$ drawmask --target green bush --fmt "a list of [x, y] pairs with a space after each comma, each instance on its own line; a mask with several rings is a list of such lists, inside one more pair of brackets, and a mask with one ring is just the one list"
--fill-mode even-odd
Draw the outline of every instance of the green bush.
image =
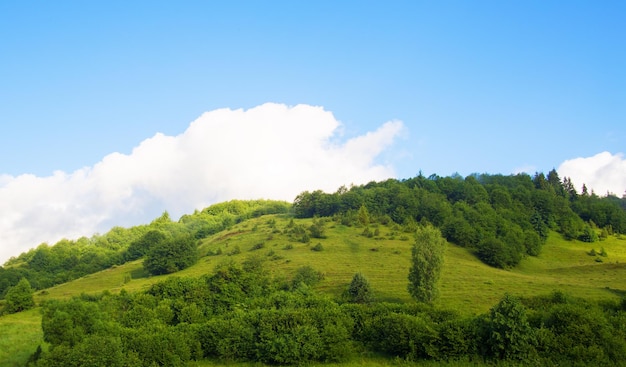
[[308, 265], [304, 266], [298, 268], [292, 280], [292, 288], [298, 287], [301, 283], [305, 284], [310, 287], [315, 285], [324, 279], [324, 274], [312, 268], [312, 267]]
[[437, 334], [435, 327], [431, 322], [419, 316], [409, 315], [401, 313], [390, 312], [375, 318], [368, 324], [368, 328], [366, 332], [367, 344], [375, 350], [381, 352], [404, 359], [415, 360], [426, 358], [432, 358], [433, 354], [437, 354], [432, 347], [432, 343], [436, 340]]
[[196, 241], [190, 234], [181, 234], [153, 245], [148, 252], [144, 261], [144, 267], [151, 275], [156, 275], [172, 273], [186, 268], [196, 263], [198, 257]]
[[508, 294], [506, 294], [502, 300], [495, 306], [491, 309], [486, 328], [487, 333], [485, 343], [487, 350], [487, 354], [497, 359], [509, 359], [525, 361], [529, 360], [535, 352], [535, 334], [529, 323], [526, 313], [526, 309], [518, 299]]
[[259, 242], [252, 246], [250, 251], [258, 250], [261, 249], [265, 247], [265, 243], [263, 242]]
[[33, 290], [29, 282], [26, 278], [22, 278], [17, 285], [9, 288], [6, 294], [5, 299], [5, 304], [4, 308], [5, 312], [10, 313], [15, 313], [30, 309], [30, 308], [34, 307], [35, 304], [33, 296]]
[[324, 249], [323, 244], [319, 243], [317, 244], [310, 249], [313, 251], [317, 251], [317, 252], [325, 250]]

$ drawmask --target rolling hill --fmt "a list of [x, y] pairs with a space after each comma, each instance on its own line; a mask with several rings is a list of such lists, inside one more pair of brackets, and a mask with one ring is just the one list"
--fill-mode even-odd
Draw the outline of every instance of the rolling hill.
[[[231, 260], [240, 262], [251, 256], [262, 256], [273, 277], [289, 279], [297, 268], [308, 265], [324, 274], [324, 279], [316, 286], [316, 290], [336, 298], [346, 289], [353, 275], [358, 272], [369, 278], [376, 301], [412, 303], [407, 290], [407, 277], [410, 264], [412, 237], [396, 224], [374, 225], [375, 236], [365, 236], [363, 226], [346, 226], [326, 218], [324, 238], [312, 238], [307, 244], [297, 240], [288, 230], [293, 225], [310, 226], [314, 219], [293, 219], [290, 215], [274, 214], [245, 220], [201, 240], [198, 247], [201, 257], [195, 265], [173, 274], [151, 277], [142, 269], [142, 259], [120, 265], [62, 284], [36, 292], [35, 297], [37, 304], [53, 299], [66, 299], [83, 294], [96, 294], [107, 291], [117, 293], [123, 289], [130, 292], [141, 291], [168, 277], [195, 277], [211, 273], [218, 264]], [[574, 297], [597, 300], [623, 298], [626, 290], [626, 239], [620, 236], [610, 236], [606, 240], [592, 244], [578, 241], [564, 241], [559, 233], [551, 232], [539, 256], [525, 258], [517, 267], [507, 270], [491, 267], [480, 261], [470, 249], [448, 244], [440, 287], [441, 295], [434, 306], [444, 309], [456, 310], [467, 315], [486, 313], [506, 292], [522, 297], [541, 295], [560, 290]], [[1, 367], [23, 363], [42, 341], [41, 318], [36, 309], [26, 312], [0, 317], [0, 355]], [[593, 247], [598, 254], [603, 247], [607, 257], [588, 255]]]

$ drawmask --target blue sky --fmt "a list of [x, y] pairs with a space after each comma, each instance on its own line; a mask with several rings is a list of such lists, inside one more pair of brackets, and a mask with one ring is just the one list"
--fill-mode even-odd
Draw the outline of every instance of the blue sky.
[[[175, 198], [185, 183], [164, 183], [152, 191], [144, 184], [115, 182], [116, 191], [97, 179], [96, 168], [121, 159], [105, 158], [117, 154], [130, 159], [143, 141], [147, 147], [180, 138], [203, 113], [228, 108], [231, 113], [223, 116], [244, 135], [256, 122], [280, 138], [274, 144], [293, 139], [304, 130], [318, 143], [301, 157], [330, 155], [328, 145], [336, 146], [331, 160], [361, 169], [335, 177], [324, 158], [305, 168], [323, 171], [326, 179], [294, 183], [289, 193], [304, 189], [331, 188], [385, 176], [409, 178], [421, 171], [425, 174], [545, 172], [555, 167], [580, 187], [583, 181], [601, 193], [611, 190], [620, 196], [626, 189], [625, 137], [626, 133], [626, 3], [619, 1], [361, 1], [269, 2], [149, 1], [5, 1], [0, 4], [0, 196], [22, 199], [0, 207], [4, 222], [4, 242], [16, 243], [1, 256], [65, 236], [89, 235], [108, 226], [135, 224], [169, 209], [180, 215], [202, 205], [250, 191], [210, 191], [205, 195], [189, 194], [179, 206]], [[65, 232], [42, 230], [40, 236], [24, 237], [24, 223], [41, 221], [39, 229], [53, 225], [28, 213], [41, 211], [42, 200], [52, 216], [66, 219], [85, 212], [73, 210], [85, 196], [55, 196], [68, 185], [90, 197], [106, 192], [123, 192], [114, 202], [139, 200], [141, 205], [119, 209], [96, 207], [92, 223], [74, 223]], [[215, 128], [204, 130], [203, 145], [219, 146], [226, 133], [212, 115], [204, 119]], [[211, 151], [216, 160], [251, 154], [250, 143]], [[248, 169], [245, 162], [233, 161], [230, 169], [219, 170], [225, 182], [250, 179], [231, 172]], [[171, 152], [170, 156], [148, 155], [136, 165], [144, 167], [180, 154], [176, 149], [149, 148], [145, 151]], [[252, 111], [269, 102], [264, 114], [237, 114], [232, 111]], [[275, 179], [290, 182], [289, 172], [278, 169]], [[279, 158], [268, 169], [296, 163]], [[254, 148], [278, 154], [292, 154], [261, 145]], [[285, 120], [302, 127], [301, 131], [274, 122]], [[207, 176], [217, 175], [207, 159]], [[272, 196], [272, 190], [258, 191], [257, 195]], [[204, 170], [200, 163], [190, 166], [189, 170]], [[320, 106], [308, 108], [289, 110], [297, 105]], [[365, 161], [358, 161], [357, 152], [364, 152]], [[173, 175], [186, 176], [181, 167]], [[106, 172], [129, 172], [118, 168]], [[193, 152], [204, 154], [199, 145]], [[158, 177], [148, 172], [142, 177]], [[261, 121], [248, 121], [262, 115]]]

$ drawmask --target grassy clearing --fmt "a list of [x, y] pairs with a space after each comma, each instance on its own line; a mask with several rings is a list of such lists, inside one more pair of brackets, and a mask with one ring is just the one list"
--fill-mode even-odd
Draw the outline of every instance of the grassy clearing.
[[[378, 226], [378, 236], [370, 238], [362, 235], [364, 228], [344, 226], [333, 222], [326, 223], [326, 239], [311, 238], [310, 243], [302, 243], [285, 232], [291, 218], [279, 215], [271, 215], [249, 220], [203, 240], [199, 247], [201, 257], [197, 264], [173, 275], [178, 276], [198, 276], [213, 272], [216, 265], [228, 260], [241, 261], [254, 254], [266, 258], [269, 270], [275, 277], [289, 279], [294, 270], [306, 264], [325, 274], [325, 279], [317, 286], [317, 290], [338, 297], [347, 287], [356, 272], [361, 272], [367, 277], [373, 289], [375, 298], [380, 301], [411, 302], [407, 289], [407, 277], [410, 264], [412, 236], [392, 227]], [[591, 244], [565, 241], [558, 234], [552, 233], [540, 256], [524, 259], [519, 266], [511, 270], [495, 269], [480, 262], [469, 250], [450, 244], [446, 250], [446, 256], [440, 287], [441, 293], [436, 305], [441, 308], [452, 309], [466, 315], [485, 313], [508, 292], [520, 296], [532, 296], [561, 290], [575, 297], [594, 299], [626, 297], [626, 238], [611, 237], [607, 240]], [[123, 289], [133, 292], [147, 289], [152, 284], [164, 279], [169, 275], [150, 277], [142, 270], [142, 261], [138, 260], [94, 274], [36, 293], [36, 303], [48, 299], [68, 298], [83, 293], [93, 294], [107, 290], [115, 293]], [[41, 318], [38, 309], [18, 314], [0, 317], [0, 366], [22, 365], [42, 341]], [[399, 366], [406, 365], [403, 361], [367, 356], [337, 366]], [[195, 366], [218, 366], [224, 362], [201, 361]], [[603, 247], [608, 256], [592, 256], [588, 254], [593, 247], [598, 254]], [[312, 220], [303, 219], [294, 221], [307, 227], [312, 224]], [[258, 366], [258, 364], [234, 363], [231, 366]], [[311, 251], [317, 244], [321, 244], [323, 251]], [[459, 364], [451, 363], [446, 366], [473, 365], [466, 362]]]
[[0, 367], [19, 366], [24, 365], [28, 359], [42, 342], [43, 338], [43, 333], [41, 329], [41, 316], [39, 307], [27, 311], [16, 314], [5, 315], [0, 318]]

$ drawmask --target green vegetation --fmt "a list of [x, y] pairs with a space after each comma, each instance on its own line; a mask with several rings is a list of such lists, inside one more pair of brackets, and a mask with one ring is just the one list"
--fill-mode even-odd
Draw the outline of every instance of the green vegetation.
[[104, 235], [97, 234], [90, 238], [83, 237], [75, 241], [61, 240], [53, 246], [44, 243], [38, 247], [9, 260], [4, 267], [0, 267], [0, 298], [4, 297], [8, 288], [17, 284], [22, 278], [26, 278], [34, 289], [38, 290], [47, 288], [134, 260], [146, 255], [153, 246], [157, 245], [166, 238], [186, 234], [196, 239], [201, 239], [231, 227], [238, 222], [268, 214], [287, 213], [292, 205], [287, 202], [263, 200], [248, 201], [234, 200], [228, 202], [217, 204], [191, 214], [182, 216], [178, 222], [173, 222], [167, 212], [148, 225], [142, 225], [129, 228], [114, 227]]
[[9, 313], [14, 313], [24, 311], [30, 309], [35, 306], [33, 295], [33, 291], [27, 279], [22, 278], [16, 286], [9, 288], [6, 294], [5, 299], [4, 312]]
[[344, 225], [364, 226], [363, 234], [367, 237], [374, 236], [368, 227], [370, 221], [401, 224], [413, 231], [416, 223], [428, 222], [439, 228], [447, 241], [473, 250], [482, 261], [489, 265], [500, 268], [511, 268], [517, 266], [523, 258], [539, 254], [550, 230], [559, 232], [566, 239], [595, 243], [599, 238], [595, 228], [601, 228], [605, 234], [626, 232], [626, 200], [610, 195], [604, 198], [584, 192], [579, 196], [568, 178], [560, 179], [554, 169], [546, 176], [540, 172], [533, 177], [523, 174], [512, 176], [490, 175], [480, 175], [444, 177], [433, 175], [427, 178], [422, 175], [402, 181], [391, 180], [348, 188], [343, 187], [331, 194], [320, 191], [304, 192], [297, 196], [294, 202], [294, 213], [296, 217], [303, 218], [337, 216]]
[[198, 257], [196, 244], [196, 240], [189, 234], [182, 234], [169, 238], [165, 238], [151, 245], [150, 249], [146, 252], [146, 257], [144, 261], [144, 267], [146, 271], [153, 275], [167, 274], [176, 272], [186, 268], [192, 265], [196, 262]]
[[41, 326], [42, 317], [40, 308], [36, 308], [24, 311], [18, 313], [5, 315], [0, 318], [0, 366], [6, 367], [23, 366], [36, 351], [43, 341], [43, 334]]
[[373, 300], [372, 297], [372, 290], [368, 280], [366, 278], [362, 273], [356, 273], [353, 278], [347, 290], [346, 294], [346, 298], [348, 302], [359, 303], [369, 303]]
[[431, 303], [439, 296], [438, 282], [440, 278], [443, 265], [446, 240], [441, 236], [441, 232], [430, 225], [424, 227], [420, 227], [416, 230], [415, 239], [415, 243], [412, 248], [412, 263], [408, 277], [409, 281], [408, 286], [408, 290], [412, 297], [419, 302]]
[[568, 179], [560, 181], [555, 173], [513, 176], [423, 177], [400, 181], [394, 180], [342, 189], [331, 195], [318, 191], [299, 195], [291, 209], [288, 203], [262, 201], [221, 203], [174, 221], [165, 213], [146, 226], [115, 229], [101, 236], [40, 246], [0, 267], [1, 309], [13, 307], [18, 283], [32, 282], [35, 302], [42, 307], [0, 317], [0, 366], [25, 365], [29, 359], [42, 366], [69, 365], [190, 365], [195, 366], [277, 364], [402, 366], [418, 360], [421, 365], [623, 365], [626, 358], [626, 281], [621, 274], [626, 268], [626, 249], [623, 234], [626, 199], [575, 193]]

